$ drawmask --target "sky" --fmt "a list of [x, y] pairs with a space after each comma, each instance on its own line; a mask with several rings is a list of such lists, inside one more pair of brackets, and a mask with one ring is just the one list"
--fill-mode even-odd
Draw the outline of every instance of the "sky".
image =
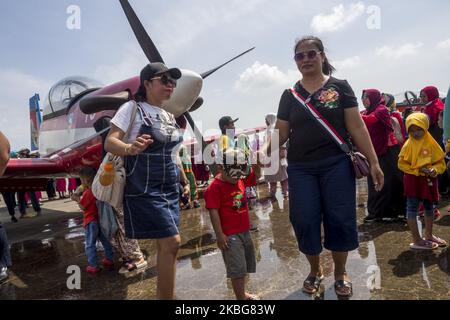
[[[255, 50], [222, 69], [205, 80], [201, 95], [205, 101], [204, 105], [192, 115], [204, 130], [218, 127], [218, 119], [224, 115], [241, 118], [236, 127], [247, 128], [263, 125], [266, 113], [277, 112], [279, 100], [284, 89], [291, 87], [301, 77], [293, 60], [293, 50], [296, 40], [306, 35], [316, 35], [324, 41], [328, 58], [337, 70], [335, 77], [348, 80], [358, 98], [366, 87], [396, 94], [408, 90], [419, 90], [428, 85], [436, 85], [441, 92], [446, 92], [450, 84], [450, 2], [441, 0], [419, 1], [374, 1], [240, 0], [175, 0], [167, 1], [129, 0], [169, 67], [178, 67], [200, 73], [209, 70], [251, 47], [256, 46]], [[32, 1], [18, 0], [13, 2], [1, 1], [0, 6], [0, 128], [10, 139], [13, 149], [30, 146], [28, 99], [38, 92], [43, 103], [51, 86], [59, 80], [69, 76], [87, 76], [106, 85], [138, 75], [143, 66], [148, 63], [129, 26], [118, 0], [48, 0]], [[79, 28], [67, 28], [67, 22], [73, 21], [73, 11], [67, 12], [74, 6], [80, 9]]]

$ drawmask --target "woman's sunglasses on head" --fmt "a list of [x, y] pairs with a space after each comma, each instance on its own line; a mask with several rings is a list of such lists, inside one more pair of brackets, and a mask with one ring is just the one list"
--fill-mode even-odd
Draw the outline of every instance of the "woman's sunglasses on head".
[[172, 78], [168, 75], [167, 74], [163, 74], [163, 75], [155, 77], [149, 80], [160, 80], [163, 85], [168, 86], [170, 83], [175, 89], [177, 85], [177, 80], [176, 80]]
[[310, 51], [303, 52], [299, 52], [295, 54], [294, 59], [297, 61], [303, 61], [306, 57], [311, 60], [316, 58], [316, 57], [322, 53], [322, 52], [314, 50], [310, 50]]

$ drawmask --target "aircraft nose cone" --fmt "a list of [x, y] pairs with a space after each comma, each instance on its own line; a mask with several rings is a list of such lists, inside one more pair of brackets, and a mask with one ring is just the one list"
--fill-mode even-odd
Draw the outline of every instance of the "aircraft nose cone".
[[203, 80], [200, 75], [192, 71], [188, 70], [181, 70], [182, 76], [177, 83], [177, 87], [172, 95], [171, 99], [163, 104], [165, 110], [175, 115], [175, 117], [179, 117], [187, 111], [188, 111], [198, 98], [200, 94], [203, 84]]

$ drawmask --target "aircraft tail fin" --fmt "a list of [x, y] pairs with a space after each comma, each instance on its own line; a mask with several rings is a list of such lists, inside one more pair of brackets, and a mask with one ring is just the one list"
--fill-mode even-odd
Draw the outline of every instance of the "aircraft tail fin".
[[40, 105], [39, 103], [40, 99], [39, 94], [35, 94], [34, 96], [29, 99], [30, 115], [30, 129], [31, 151], [35, 151], [39, 149], [39, 133], [41, 122], [42, 122], [40, 110]]

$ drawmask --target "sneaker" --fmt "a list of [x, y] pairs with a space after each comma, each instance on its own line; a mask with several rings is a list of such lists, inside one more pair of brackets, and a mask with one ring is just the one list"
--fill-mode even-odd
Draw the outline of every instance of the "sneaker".
[[101, 269], [98, 267], [87, 266], [86, 271], [88, 273], [93, 274], [97, 274], [101, 272]]
[[369, 215], [365, 217], [364, 220], [365, 223], [369, 223], [373, 222], [378, 221], [378, 218], [374, 216]]
[[109, 269], [113, 269], [115, 264], [114, 263], [113, 261], [106, 258], [105, 257], [102, 261], [102, 264], [105, 268]]
[[35, 213], [24, 213], [26, 214], [22, 215], [22, 218], [33, 218], [37, 216], [37, 214]]
[[0, 269], [0, 284], [4, 282], [9, 279], [8, 269], [5, 267]]
[[11, 217], [11, 222], [16, 223], [18, 222], [17, 218], [14, 216]]

